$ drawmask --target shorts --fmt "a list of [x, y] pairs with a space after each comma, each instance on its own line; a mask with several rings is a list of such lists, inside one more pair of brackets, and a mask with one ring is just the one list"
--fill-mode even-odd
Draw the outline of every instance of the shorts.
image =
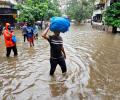
[[34, 37], [29, 37], [26, 39], [30, 42], [33, 42], [34, 41]]

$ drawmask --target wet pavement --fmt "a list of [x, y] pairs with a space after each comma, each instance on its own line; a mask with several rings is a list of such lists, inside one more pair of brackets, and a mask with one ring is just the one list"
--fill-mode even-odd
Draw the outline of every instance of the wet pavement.
[[66, 75], [62, 75], [60, 67], [58, 66], [55, 73], [55, 77], [50, 77], [49, 74], [50, 65], [49, 62], [49, 50], [50, 48], [48, 42], [43, 39], [39, 36], [39, 39], [35, 41], [35, 47], [30, 48], [27, 42], [23, 43], [23, 38], [20, 31], [15, 32], [18, 40], [17, 44], [18, 52], [19, 53], [18, 57], [14, 57], [12, 52], [10, 58], [5, 58], [5, 48], [3, 40], [3, 37], [0, 37], [0, 100], [48, 100], [46, 99], [53, 100], [120, 100], [120, 43], [120, 34], [113, 35], [113, 34], [95, 30], [91, 28], [89, 24], [78, 26], [72, 25], [69, 32], [62, 35], [64, 41], [64, 45], [67, 57], [66, 62], [68, 71]]

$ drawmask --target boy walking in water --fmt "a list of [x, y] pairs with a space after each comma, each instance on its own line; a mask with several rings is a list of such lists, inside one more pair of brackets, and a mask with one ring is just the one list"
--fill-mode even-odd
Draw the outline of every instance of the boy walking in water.
[[32, 25], [31, 27], [31, 23], [28, 22], [27, 25], [26, 29], [26, 33], [27, 39], [30, 44], [30, 47], [34, 46], [34, 31]]
[[27, 34], [26, 30], [27, 24], [26, 22], [22, 28], [22, 33], [24, 38], [24, 42], [25, 42], [27, 37], [26, 32]]
[[61, 35], [60, 37], [60, 32], [58, 31], [54, 31], [54, 35], [50, 36], [47, 35], [48, 31], [49, 31], [49, 27], [48, 26], [44, 32], [43, 31], [42, 37], [47, 40], [48, 40], [48, 41], [50, 44], [50, 63], [51, 67], [50, 71], [50, 75], [53, 75], [57, 66], [57, 64], [59, 64], [61, 68], [63, 74], [64, 73], [67, 71], [65, 59], [66, 59], [66, 55], [63, 47], [63, 41]]

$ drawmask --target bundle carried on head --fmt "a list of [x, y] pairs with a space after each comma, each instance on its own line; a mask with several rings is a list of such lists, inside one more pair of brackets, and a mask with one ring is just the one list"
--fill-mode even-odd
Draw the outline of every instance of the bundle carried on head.
[[54, 31], [58, 31], [63, 33], [68, 31], [70, 26], [70, 22], [69, 19], [62, 17], [52, 17], [50, 21], [51, 22], [50, 26], [50, 30], [54, 32]]

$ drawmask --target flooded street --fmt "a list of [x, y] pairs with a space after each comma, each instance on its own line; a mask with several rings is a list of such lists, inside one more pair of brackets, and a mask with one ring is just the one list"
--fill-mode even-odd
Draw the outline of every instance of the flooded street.
[[114, 34], [102, 32], [103, 31], [93, 30], [89, 24], [78, 26], [72, 25], [69, 32], [62, 35], [64, 42], [64, 47], [66, 52], [67, 58], [66, 60], [68, 73], [63, 77], [60, 67], [58, 66], [55, 72], [55, 76], [50, 78], [49, 73], [50, 68], [49, 59], [49, 55], [50, 57], [49, 50], [50, 48], [48, 42], [43, 39], [40, 36], [39, 39], [35, 41], [35, 47], [30, 48], [27, 42], [23, 43], [23, 38], [21, 34], [21, 31], [17, 31], [16, 33], [18, 40], [17, 45], [19, 56], [16, 58], [13, 57], [13, 51], [10, 58], [6, 58], [5, 53], [5, 48], [2, 36], [0, 39], [0, 100], [57, 100], [120, 100], [120, 35], [118, 34], [114, 35]]

